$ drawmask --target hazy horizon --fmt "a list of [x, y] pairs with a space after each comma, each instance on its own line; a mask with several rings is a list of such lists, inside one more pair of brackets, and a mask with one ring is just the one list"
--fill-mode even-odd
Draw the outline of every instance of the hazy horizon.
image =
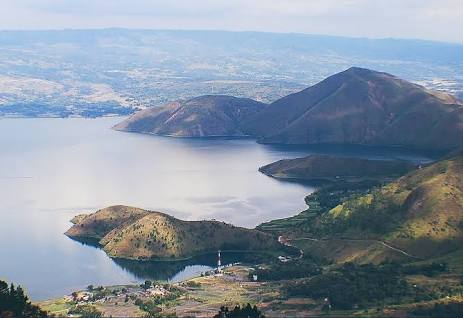
[[209, 32], [244, 33], [280, 34], [283, 35], [298, 35], [312, 37], [341, 38], [365, 40], [378, 40], [376, 41], [386, 40], [409, 41], [426, 42], [459, 45], [457, 46], [463, 45], [463, 41], [459, 42], [441, 40], [437, 40], [421, 38], [391, 37], [377, 37], [357, 36], [337, 35], [318, 33], [290, 32], [265, 31], [247, 30], [208, 29], [187, 29], [177, 28], [179, 29], [171, 28], [141, 28], [119, 27], [102, 27], [98, 28], [60, 28], [38, 29], [0, 29], [0, 32], [50, 32], [73, 31], [95, 31], [114, 30], [137, 31], [147, 31], [160, 32], [164, 31], [169, 32]]
[[162, 30], [205, 30], [286, 33], [379, 39], [404, 39], [427, 40], [463, 44], [463, 32], [452, 32], [463, 29], [463, 3], [458, 0], [445, 0], [441, 1], [421, 0], [402, 1], [398, 0], [296, 0], [283, 1], [279, 0], [236, 1], [212, 0], [174, 0], [167, 3], [159, 0], [134, 0], [130, 1], [88, 0], [75, 1], [71, 0], [19, 0], [12, 3], [1, 0], [0, 5], [5, 6], [0, 12], [0, 30], [44, 30], [120, 28], [129, 29]]

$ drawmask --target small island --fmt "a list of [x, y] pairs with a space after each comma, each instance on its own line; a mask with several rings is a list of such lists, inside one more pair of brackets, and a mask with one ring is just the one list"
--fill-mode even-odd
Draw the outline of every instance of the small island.
[[71, 238], [81, 241], [95, 241], [109, 256], [117, 258], [145, 260], [149, 259], [168, 260], [176, 260], [188, 258], [202, 254], [215, 252], [220, 249], [234, 251], [260, 251], [264, 252], [277, 251], [285, 248], [273, 235], [256, 230], [237, 227], [220, 221], [184, 221], [160, 212], [150, 211], [122, 205], [118, 205], [102, 209], [89, 215], [79, 215], [73, 218], [73, 225], [65, 234]]

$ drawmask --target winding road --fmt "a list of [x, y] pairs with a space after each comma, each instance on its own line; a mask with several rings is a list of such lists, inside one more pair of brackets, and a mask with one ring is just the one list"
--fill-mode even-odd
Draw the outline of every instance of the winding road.
[[[289, 241], [308, 240], [318, 242], [340, 241], [355, 242], [373, 242], [378, 243], [387, 248], [411, 258], [419, 260], [423, 258], [412, 255], [407, 252], [403, 250], [393, 246], [384, 241], [380, 240], [368, 239], [349, 239], [345, 238], [333, 239], [321, 239], [306, 237], [290, 239], [288, 238], [284, 238], [283, 236], [279, 236], [278, 241], [282, 244], [289, 246], [294, 247]], [[300, 254], [299, 258], [303, 258], [303, 251], [304, 250], [300, 249]]]

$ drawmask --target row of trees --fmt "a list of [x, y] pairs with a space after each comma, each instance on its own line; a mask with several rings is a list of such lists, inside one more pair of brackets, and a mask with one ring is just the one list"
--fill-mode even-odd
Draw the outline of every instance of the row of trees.
[[224, 306], [221, 307], [219, 312], [213, 317], [216, 318], [266, 318], [256, 306], [252, 306], [248, 303], [247, 305], [242, 307], [238, 305], [236, 306], [231, 310], [228, 307]]

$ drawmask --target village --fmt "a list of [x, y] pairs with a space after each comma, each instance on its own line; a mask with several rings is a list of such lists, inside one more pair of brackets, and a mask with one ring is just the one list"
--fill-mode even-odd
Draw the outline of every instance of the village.
[[140, 285], [132, 285], [100, 287], [95, 288], [91, 286], [86, 290], [78, 291], [58, 299], [40, 302], [40, 307], [58, 316], [69, 317], [86, 317], [99, 312], [101, 317], [143, 317], [147, 314], [154, 314], [162, 312], [164, 316], [182, 317], [186, 316], [205, 317], [212, 317], [224, 303], [233, 306], [237, 304], [256, 303], [260, 300], [259, 298], [261, 283], [250, 281], [248, 277], [251, 268], [240, 265], [225, 267], [221, 273], [206, 273], [202, 276], [175, 284], [146, 282]]
[[[58, 299], [50, 300], [39, 303], [42, 308], [59, 317], [143, 317], [148, 314], [155, 315], [161, 312], [163, 316], [179, 316], [212, 317], [222, 305], [227, 304], [234, 305], [238, 304], [255, 303], [260, 300], [258, 296], [262, 291], [257, 275], [252, 274], [253, 268], [237, 263], [222, 265], [220, 249], [217, 255], [217, 268], [204, 272], [198, 277], [177, 283], [155, 282], [148, 280], [139, 285], [101, 286], [90, 285], [84, 290], [77, 291]], [[280, 257], [280, 262], [286, 262], [290, 260]]]

